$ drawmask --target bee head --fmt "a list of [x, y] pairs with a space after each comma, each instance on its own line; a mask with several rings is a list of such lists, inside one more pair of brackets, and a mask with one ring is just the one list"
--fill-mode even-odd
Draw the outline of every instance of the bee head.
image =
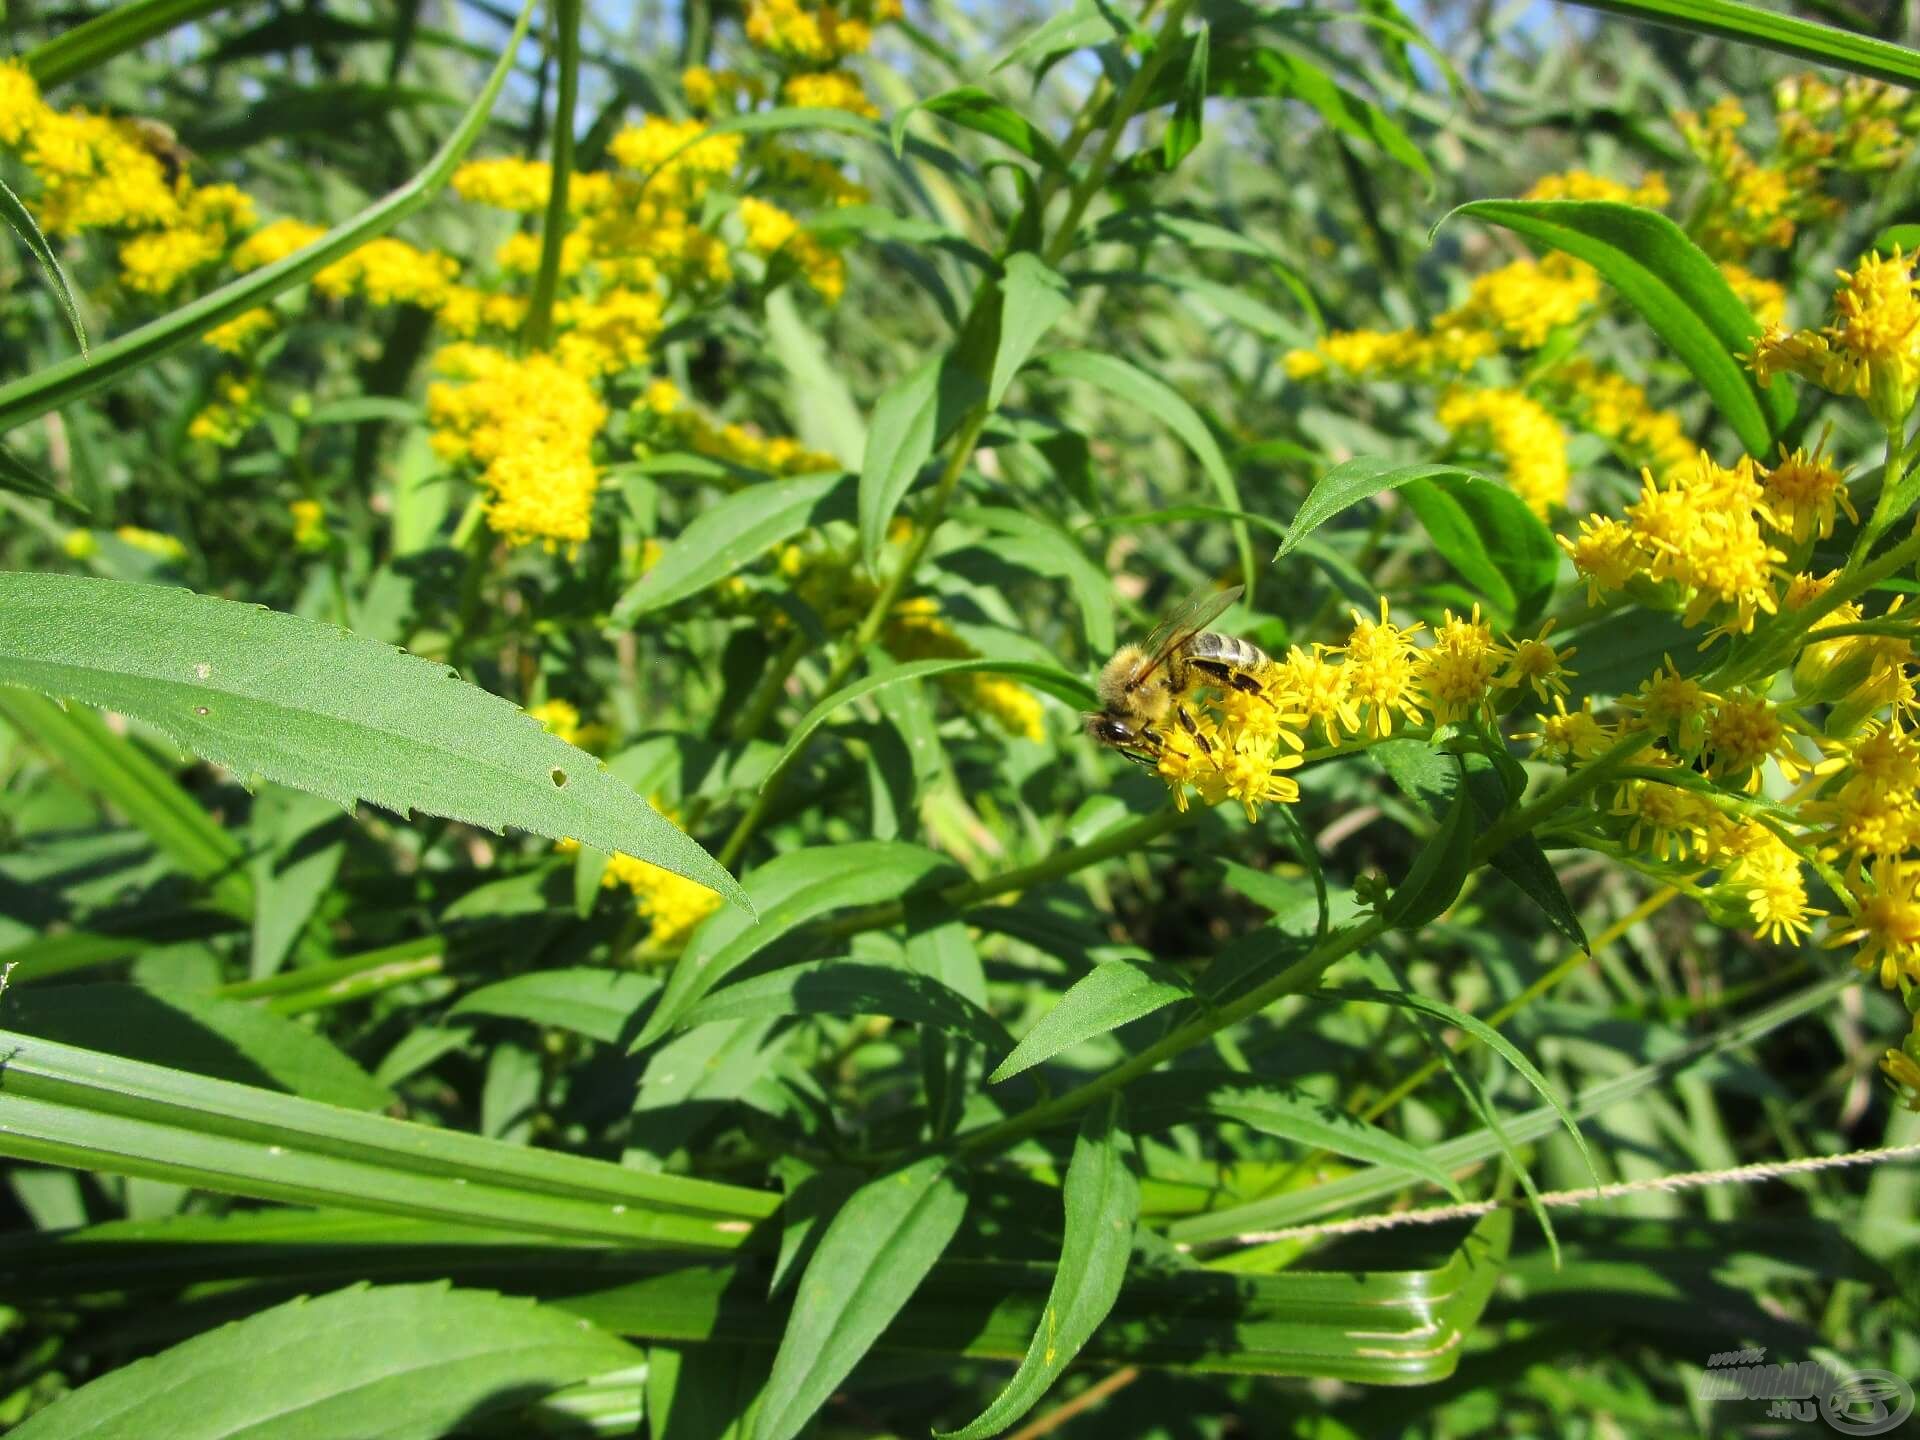
[[1140, 738], [1131, 726], [1124, 720], [1110, 713], [1094, 712], [1085, 716], [1086, 730], [1090, 737], [1100, 743], [1117, 748], [1134, 748], [1140, 745]]

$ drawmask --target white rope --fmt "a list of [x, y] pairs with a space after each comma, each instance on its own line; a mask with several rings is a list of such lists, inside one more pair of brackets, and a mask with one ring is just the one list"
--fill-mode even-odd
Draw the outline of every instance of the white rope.
[[[1920, 1156], [1920, 1143], [1782, 1161], [1756, 1163], [1724, 1170], [1687, 1172], [1587, 1189], [1546, 1192], [1537, 1197], [1542, 1205], [1557, 1207], [1579, 1206], [1600, 1200], [1651, 1192], [1673, 1192], [1724, 1184], [1746, 1184], [1832, 1168], [1874, 1164]], [[1287, 1240], [1324, 1238], [1481, 1217], [1501, 1208], [1522, 1208], [1529, 1203], [1524, 1197], [1439, 1206], [1241, 1234], [1232, 1238], [1235, 1243], [1256, 1244]]]

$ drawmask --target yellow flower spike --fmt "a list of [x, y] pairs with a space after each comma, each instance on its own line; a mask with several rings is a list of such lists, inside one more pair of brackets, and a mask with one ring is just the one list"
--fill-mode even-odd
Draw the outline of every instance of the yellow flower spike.
[[527, 713], [541, 724], [548, 731], [569, 744], [575, 744], [581, 729], [581, 716], [576, 706], [563, 699], [554, 698], [528, 708]]
[[1647, 852], [1660, 861], [1684, 861], [1706, 833], [1702, 803], [1685, 789], [1646, 779], [1627, 779], [1617, 788], [1610, 814], [1631, 820], [1625, 843], [1632, 849], [1640, 849], [1644, 839]]
[[[98, 539], [94, 532], [86, 529], [72, 529], [63, 537], [61, 548], [66, 555], [76, 560], [83, 560], [91, 558], [98, 553]], [[4, 84], [6, 67], [0, 67], [0, 85]]]
[[138, 527], [128, 525], [119, 527], [114, 532], [117, 538], [126, 545], [169, 563], [174, 563], [185, 559], [188, 552], [183, 542], [173, 536]]
[[1511, 654], [1494, 639], [1490, 626], [1482, 622], [1477, 603], [1469, 619], [1459, 619], [1448, 609], [1441, 624], [1433, 631], [1434, 643], [1418, 653], [1418, 681], [1437, 723], [1453, 723], [1485, 711], [1501, 666]]
[[1586, 582], [1589, 604], [1599, 604], [1606, 594], [1622, 589], [1636, 577], [1649, 571], [1648, 554], [1629, 527], [1616, 519], [1594, 515], [1580, 521], [1576, 538], [1557, 535], [1557, 541]]
[[1766, 697], [1745, 690], [1726, 695], [1714, 706], [1707, 720], [1707, 773], [1718, 781], [1744, 780], [1743, 789], [1756, 794], [1761, 787], [1764, 762], [1772, 757], [1790, 783], [1811, 768], [1794, 748], [1790, 732]]
[[1859, 945], [1853, 961], [1865, 973], [1876, 974], [1883, 987], [1895, 989], [1902, 978], [1920, 983], [1920, 862], [1888, 858], [1875, 861], [1869, 873], [1870, 892], [1862, 897], [1855, 915], [1833, 921], [1833, 931], [1824, 942], [1825, 948]]
[[782, 97], [788, 105], [801, 108], [839, 109], [868, 118], [878, 118], [879, 112], [868, 97], [859, 79], [846, 71], [829, 71], [796, 75], [786, 80], [782, 87]]
[[1755, 932], [1760, 938], [1776, 944], [1795, 945], [1811, 934], [1812, 920], [1828, 913], [1809, 904], [1799, 857], [1779, 837], [1756, 822], [1748, 821], [1739, 828], [1746, 833], [1738, 856], [1722, 877], [1721, 884], [1743, 898], [1752, 916]]
[[1382, 596], [1378, 622], [1357, 610], [1353, 612], [1355, 624], [1346, 645], [1338, 648], [1349, 676], [1349, 694], [1357, 707], [1362, 707], [1368, 727], [1378, 739], [1390, 736], [1393, 715], [1397, 712], [1414, 724], [1423, 723], [1422, 696], [1418, 686], [1417, 650], [1411, 637], [1425, 627], [1421, 622], [1402, 629], [1389, 621], [1387, 600]]
[[1509, 484], [1535, 514], [1543, 517], [1566, 500], [1568, 483], [1567, 438], [1565, 430], [1543, 405], [1515, 389], [1453, 389], [1443, 397], [1436, 413], [1441, 423], [1453, 432], [1473, 431], [1482, 432], [1507, 469]]
[[1346, 666], [1328, 656], [1328, 647], [1316, 644], [1311, 652], [1292, 646], [1285, 660], [1276, 665], [1275, 688], [1302, 717], [1306, 728], [1318, 724], [1329, 744], [1339, 744], [1342, 732], [1353, 734], [1360, 730], [1361, 719], [1350, 694], [1350, 679]]
[[1617, 729], [1602, 722], [1593, 714], [1591, 697], [1584, 698], [1579, 709], [1569, 712], [1562, 697], [1556, 694], [1553, 698], [1554, 711], [1553, 715], [1535, 714], [1539, 731], [1515, 733], [1512, 737], [1515, 741], [1534, 742], [1536, 759], [1570, 765], [1592, 758], [1607, 749], [1620, 737]]
[[1640, 722], [1683, 758], [1696, 756], [1706, 743], [1709, 721], [1721, 699], [1690, 678], [1680, 674], [1670, 655], [1665, 655], [1663, 668], [1646, 678], [1633, 695], [1619, 700], [1620, 708], [1639, 717]]
[[1577, 647], [1556, 648], [1548, 639], [1558, 622], [1550, 617], [1535, 637], [1521, 640], [1508, 639], [1508, 663], [1496, 682], [1501, 689], [1516, 690], [1523, 686], [1529, 687], [1541, 703], [1548, 703], [1554, 695], [1565, 696], [1569, 693], [1565, 680], [1578, 674], [1565, 663], [1578, 653]]
[[1920, 1112], [1920, 1062], [1903, 1050], [1888, 1049], [1879, 1064], [1883, 1072], [1900, 1093], [1900, 1103], [1910, 1111]]
[[288, 508], [292, 524], [292, 536], [295, 546], [304, 549], [324, 549], [329, 539], [325, 524], [325, 508], [320, 502], [308, 498], [291, 501]]

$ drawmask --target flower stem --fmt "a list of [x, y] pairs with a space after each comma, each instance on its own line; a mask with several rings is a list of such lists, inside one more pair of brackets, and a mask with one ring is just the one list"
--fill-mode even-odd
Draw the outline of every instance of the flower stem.
[[574, 147], [574, 114], [577, 102], [580, 50], [581, 0], [550, 0], [559, 70], [550, 163], [550, 184], [543, 224], [542, 249], [523, 332], [529, 350], [545, 350], [552, 342], [552, 316], [568, 222], [568, 199]]
[[1082, 1085], [998, 1123], [958, 1136], [957, 1152], [968, 1155], [1001, 1151], [1036, 1133], [1067, 1120], [1165, 1062], [1286, 997], [1309, 988], [1330, 965], [1377, 939], [1388, 927], [1385, 921], [1376, 916], [1332, 934], [1307, 954], [1240, 998], [1201, 1014], [1111, 1070]]

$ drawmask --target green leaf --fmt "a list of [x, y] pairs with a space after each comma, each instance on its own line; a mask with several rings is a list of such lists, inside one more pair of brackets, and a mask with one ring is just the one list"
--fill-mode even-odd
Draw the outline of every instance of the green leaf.
[[632, 1048], [638, 1050], [654, 1043], [675, 1028], [692, 1006], [728, 976], [801, 927], [837, 909], [898, 899], [937, 877], [964, 878], [950, 859], [905, 842], [875, 842], [818, 846], [777, 856], [745, 879], [746, 894], [760, 911], [757, 921], [732, 911], [713, 914], [696, 932], [677, 962], [661, 999]]
[[1010, 1043], [1005, 1029], [982, 1008], [931, 977], [914, 971], [845, 959], [831, 959], [782, 969], [725, 987], [706, 996], [680, 1020], [681, 1029], [723, 1021], [805, 1014], [878, 1015], [925, 1025], [1000, 1048]]
[[251, 1440], [290, 1436], [380, 1436], [384, 1440], [434, 1440], [490, 1413], [518, 1411], [529, 1400], [586, 1377], [633, 1366], [642, 1358], [632, 1346], [560, 1310], [492, 1293], [423, 1285], [348, 1288], [316, 1299], [299, 1298], [114, 1369], [34, 1415], [11, 1433], [19, 1440], [145, 1440], [156, 1435]]
[[645, 1003], [661, 989], [661, 981], [649, 975], [584, 967], [573, 967], [532, 972], [487, 985], [466, 994], [448, 1012], [449, 1016], [480, 1015], [516, 1019], [572, 1031], [605, 1044], [617, 1044], [629, 1032]]
[[1642, 207], [1605, 201], [1521, 201], [1487, 200], [1462, 205], [1439, 223], [1461, 214], [1490, 221], [1591, 264], [1630, 303], [1695, 376], [1751, 455], [1770, 455], [1794, 414], [1793, 392], [1782, 378], [1761, 389], [1743, 360], [1763, 330], [1713, 262], [1668, 217]]
[[997, 409], [1014, 377], [1026, 363], [1039, 339], [1072, 308], [1072, 289], [1062, 277], [1031, 251], [1022, 251], [1007, 258], [1001, 283], [1001, 316], [999, 345], [994, 357], [987, 401], [989, 408]]
[[1573, 0], [1588, 8], [1694, 33], [1712, 35], [1768, 49], [1912, 88], [1920, 85], [1920, 53], [1903, 45], [1732, 0]]
[[[1590, 949], [1584, 929], [1539, 841], [1528, 833], [1505, 845], [1486, 862], [1522, 891], [1537, 906], [1559, 933], [1583, 951]], [[1450, 812], [1456, 776], [1448, 757], [1423, 740], [1389, 740], [1369, 747], [1366, 755], [1386, 772], [1398, 787], [1439, 822]], [[1477, 827], [1482, 830], [1501, 819], [1515, 799], [1487, 757], [1473, 753], [1464, 757], [1467, 785], [1478, 812]]]
[[454, 1220], [554, 1239], [713, 1251], [737, 1250], [779, 1202], [772, 1194], [489, 1140], [435, 1126], [414, 1124], [70, 1046], [13, 1031], [0, 1031], [0, 1052], [7, 1056], [4, 1092], [0, 1092], [0, 1154], [31, 1162], [156, 1179], [218, 1193], [400, 1216]]
[[751, 1440], [793, 1440], [867, 1352], [912, 1295], [957, 1231], [966, 1209], [966, 1195], [950, 1172], [948, 1158], [932, 1156], [875, 1178], [857, 1191], [828, 1227], [800, 1280], [793, 1308], [755, 1418]]
[[645, 1406], [648, 1440], [741, 1440], [766, 1374], [770, 1355], [764, 1347], [718, 1344], [684, 1346], [649, 1346]]
[[1297, 54], [1267, 47], [1229, 50], [1220, 55], [1213, 92], [1224, 97], [1296, 99], [1310, 106], [1336, 131], [1375, 146], [1398, 163], [1431, 180], [1432, 171], [1424, 155], [1399, 124], [1376, 105], [1349, 93], [1318, 67]]
[[637, 856], [706, 886], [745, 908], [745, 896], [718, 863], [591, 756], [561, 741], [508, 702], [462, 681], [449, 669], [345, 631], [288, 615], [177, 589], [53, 575], [0, 573], [0, 682], [106, 707], [156, 726], [194, 753], [250, 778], [256, 775], [324, 796], [347, 809], [364, 798], [404, 815], [415, 809], [497, 829], [505, 825]]
[[[1224, 508], [1235, 510], [1242, 508], [1236, 481], [1210, 428], [1193, 406], [1168, 385], [1118, 357], [1087, 350], [1050, 351], [1039, 362], [1061, 377], [1095, 385], [1125, 405], [1154, 416], [1170, 428], [1199, 460]], [[1233, 526], [1249, 603], [1254, 597], [1256, 575], [1249, 534], [1244, 523]]]
[[0, 442], [0, 489], [32, 498], [47, 501], [80, 518], [90, 518], [91, 512], [84, 505], [58, 489], [53, 482], [42, 476], [2, 442]]
[[1468, 1032], [1506, 1060], [1546, 1102], [1570, 1135], [1596, 1186], [1602, 1183], [1576, 1119], [1542, 1072], [1515, 1046], [1492, 1026], [1446, 1003], [1413, 991], [1391, 991], [1357, 985], [1309, 992], [1320, 998], [1338, 1001], [1359, 1000], [1411, 1009]]
[[868, 431], [859, 480], [858, 511], [863, 555], [870, 568], [876, 567], [890, 520], [937, 445], [957, 428], [963, 415], [979, 399], [980, 383], [951, 354], [931, 358], [899, 379], [877, 400]]
[[1870, 248], [1883, 253], [1898, 249], [1910, 254], [1920, 249], [1920, 224], [1908, 224], [1892, 225], [1881, 230]]
[[23, 57], [28, 71], [43, 90], [51, 88], [167, 32], [228, 6], [232, 0], [132, 0], [92, 16], [34, 47]]
[[72, 290], [63, 268], [27, 206], [11, 188], [0, 181], [0, 216], [19, 237], [36, 260], [59, 301], [83, 357], [88, 354], [88, 341]]
[[1141, 1199], [1134, 1145], [1125, 1129], [1122, 1097], [1116, 1094], [1088, 1111], [1081, 1125], [1063, 1187], [1065, 1218], [1063, 1248], [1040, 1323], [1015, 1375], [987, 1409], [968, 1425], [942, 1435], [940, 1440], [983, 1440], [1007, 1428], [1034, 1406], [1074, 1359], [1113, 1309], [1126, 1276]]
[[[997, 506], [953, 511], [954, 520], [978, 525], [998, 532], [1005, 540], [994, 545], [996, 555], [1037, 573], [1061, 577], [1071, 585], [1082, 616], [1087, 647], [1092, 657], [1107, 657], [1116, 645], [1112, 579], [1106, 570], [1089, 557], [1076, 540], [1046, 520], [1009, 507]], [[1076, 682], [1075, 696], [1066, 703], [1080, 704]]]
[[1442, 914], [1454, 902], [1470, 871], [1473, 842], [1477, 830], [1476, 813], [1455, 761], [1456, 781], [1451, 803], [1438, 829], [1426, 840], [1408, 873], [1381, 911], [1384, 919], [1397, 928], [1415, 930]]
[[[1024, 116], [980, 87], [968, 84], [934, 96], [912, 108], [938, 116], [962, 127], [996, 140], [1048, 171], [1065, 171], [1065, 160], [1048, 137]], [[907, 112], [903, 112], [894, 122], [896, 149]]]
[[1056, 11], [1009, 47], [991, 66], [989, 73], [996, 73], [1015, 64], [1030, 60], [1037, 69], [1044, 69], [1048, 61], [1067, 52], [1105, 44], [1121, 35], [1109, 15], [1107, 7], [1098, 0], [1073, 0], [1066, 9]]
[[792, 729], [786, 745], [772, 768], [779, 768], [795, 755], [832, 713], [858, 698], [907, 681], [944, 674], [979, 672], [1003, 674], [1022, 680], [1072, 706], [1083, 709], [1093, 708], [1096, 699], [1091, 686], [1066, 672], [1036, 663], [985, 658], [978, 659], [913, 661], [884, 668], [847, 685], [818, 702]]
[[1192, 35], [1184, 77], [1173, 115], [1162, 137], [1161, 168], [1170, 173], [1197, 147], [1203, 137], [1205, 104], [1208, 94], [1210, 27], [1203, 21]]
[[1212, 1114], [1273, 1136], [1372, 1164], [1397, 1167], [1429, 1181], [1458, 1199], [1466, 1198], [1455, 1180], [1421, 1149], [1380, 1128], [1360, 1120], [1332, 1106], [1290, 1091], [1262, 1087], [1251, 1089], [1219, 1089], [1209, 1096], [1207, 1107]]
[[[115, 734], [92, 710], [69, 708], [6, 684], [4, 660], [0, 660], [0, 716], [26, 741], [40, 749], [74, 781], [111, 804], [154, 843], [180, 871], [206, 887], [209, 899], [222, 913], [245, 920], [255, 913], [256, 897], [241, 841], [221, 824], [128, 736]], [[0, 607], [0, 636], [5, 636], [8, 617]]]
[[1050, 1011], [1037, 1022], [991, 1074], [988, 1083], [998, 1084], [1082, 1041], [1109, 1031], [1192, 995], [1191, 986], [1179, 971], [1157, 962], [1119, 958], [1098, 965], [1068, 989]]
[[1287, 536], [1274, 556], [1276, 561], [1285, 557], [1316, 529], [1358, 502], [1418, 480], [1448, 476], [1472, 476], [1472, 472], [1451, 464], [1407, 463], [1372, 457], [1357, 457], [1334, 466], [1321, 474], [1285, 531]]
[[700, 511], [679, 535], [667, 545], [654, 566], [619, 599], [610, 615], [614, 624], [626, 627], [642, 616], [685, 599], [730, 576], [796, 534], [834, 519], [850, 518], [848, 475], [838, 473], [773, 480], [751, 485]]
[[[1129, 207], [1108, 214], [1087, 233], [1089, 242], [1108, 241], [1145, 247], [1163, 241], [1187, 248], [1245, 254], [1261, 260], [1294, 296], [1317, 328], [1321, 323], [1320, 307], [1302, 276], [1277, 249], [1258, 239], [1214, 222], [1179, 211], [1152, 207]], [[1160, 283], [1212, 296], [1214, 291], [1194, 284], [1196, 277], [1170, 270], [1153, 272]], [[1247, 318], [1258, 313], [1247, 308], [1245, 295], [1232, 312], [1240, 321], [1263, 334], [1275, 327], [1263, 319], [1256, 323]], [[1224, 313], [1229, 313], [1217, 295]]]
[[[238, 278], [92, 350], [89, 355], [58, 362], [0, 388], [0, 434], [108, 386], [299, 283], [397, 225], [402, 220], [424, 207], [444, 186], [480, 133], [526, 34], [535, 7], [527, 0], [505, 42], [498, 62], [472, 104], [426, 167], [398, 189], [335, 227], [303, 249]], [[151, 14], [168, 10], [167, 0], [155, 0]], [[118, 8], [99, 19], [114, 22], [124, 11]], [[82, 70], [95, 61], [89, 56], [74, 62]], [[118, 41], [103, 53], [117, 52]], [[178, 21], [167, 17], [163, 29]], [[50, 63], [69, 63], [64, 56]]]
[[73, 1046], [111, 1051], [129, 1058], [358, 1110], [379, 1111], [394, 1103], [393, 1093], [376, 1082], [326, 1038], [293, 1021], [254, 1006], [173, 987], [99, 983], [15, 988], [0, 999], [0, 1023], [18, 1031]]
[[1407, 504], [1421, 521], [1437, 551], [1488, 603], [1490, 608], [1514, 627], [1528, 627], [1541, 615], [1551, 597], [1560, 567], [1561, 552], [1548, 528], [1512, 490], [1503, 485], [1462, 471], [1409, 480], [1402, 491]]

